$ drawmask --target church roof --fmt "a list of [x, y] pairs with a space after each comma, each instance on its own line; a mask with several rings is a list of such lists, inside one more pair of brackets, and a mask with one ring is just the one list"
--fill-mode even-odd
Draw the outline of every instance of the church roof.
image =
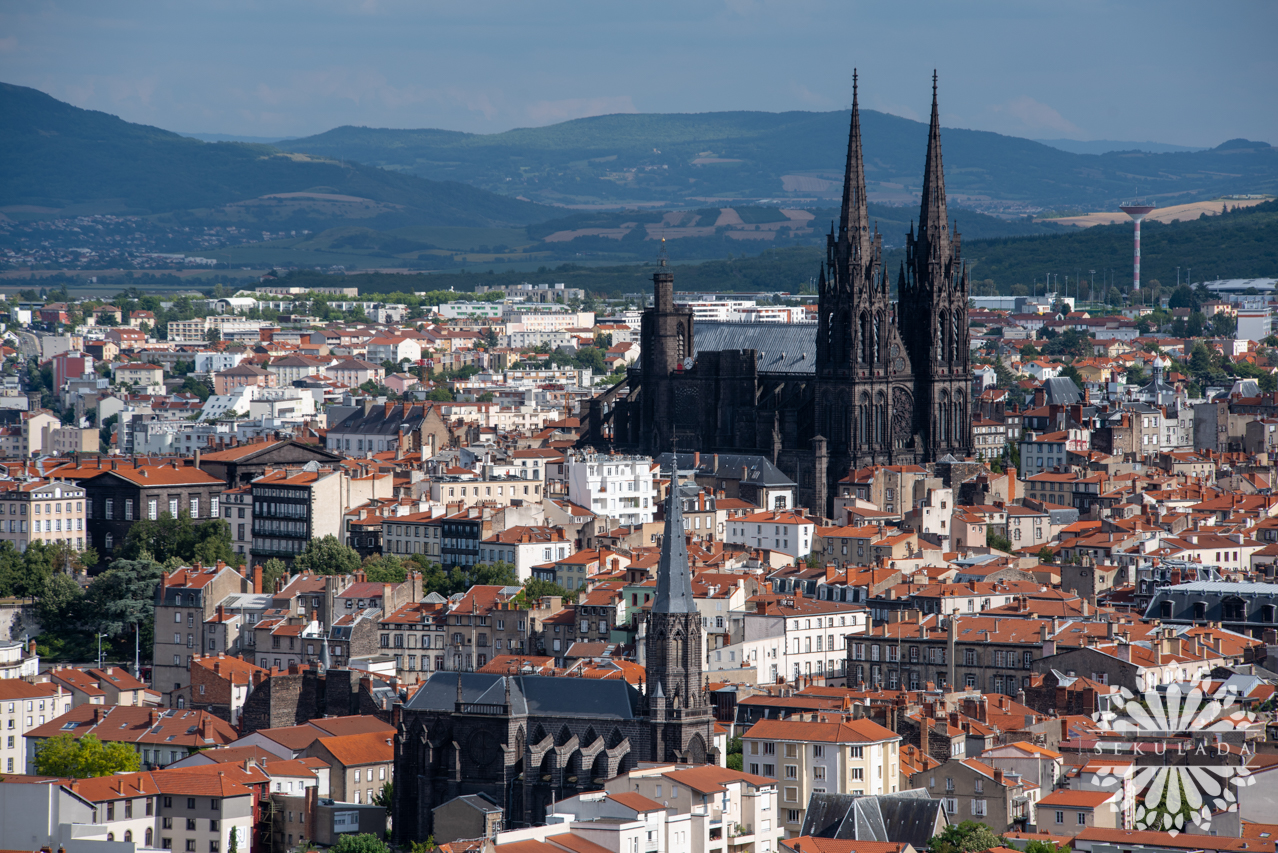
[[600, 718], [629, 720], [638, 716], [639, 693], [624, 680], [604, 680], [532, 675], [506, 676], [481, 672], [455, 672], [439, 671], [432, 674], [406, 703], [407, 710], [453, 712], [458, 701], [458, 679], [461, 681], [461, 703], [468, 705], [505, 705], [508, 681], [512, 715], [551, 716], [574, 718]]
[[705, 352], [733, 350], [756, 350], [758, 354], [758, 369], [760, 373], [815, 374], [816, 324], [745, 323], [725, 322], [696, 322], [694, 329], [694, 355]]
[[800, 835], [868, 841], [888, 841], [905, 842], [924, 850], [938, 825], [938, 812], [943, 800], [933, 799], [925, 789], [913, 789], [890, 794], [871, 796], [823, 793], [812, 793]]
[[682, 501], [678, 499], [678, 473], [677, 467], [672, 470], [672, 478], [676, 487], [669, 490], [665, 512], [665, 527], [661, 547], [657, 576], [656, 596], [652, 606], [652, 613], [698, 613], [691, 588], [691, 575], [682, 512]]

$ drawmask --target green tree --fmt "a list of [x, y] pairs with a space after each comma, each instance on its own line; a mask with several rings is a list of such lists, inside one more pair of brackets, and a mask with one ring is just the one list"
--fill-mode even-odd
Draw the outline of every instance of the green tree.
[[1024, 358], [1033, 358], [1040, 354], [1039, 351], [1032, 342], [1027, 342], [1020, 348], [1020, 355]]
[[112, 637], [118, 637], [132, 633], [135, 625], [142, 629], [141, 645], [149, 648], [152, 642], [146, 637], [153, 632], [154, 593], [161, 579], [163, 567], [152, 559], [144, 558], [135, 560], [116, 560], [105, 572], [94, 579], [86, 592], [85, 607], [86, 619], [92, 619], [96, 629]]
[[726, 761], [728, 769], [739, 771], [743, 770], [743, 744], [741, 736], [737, 736], [728, 741]]
[[348, 574], [360, 568], [361, 560], [357, 552], [339, 541], [335, 536], [329, 534], [317, 540], [311, 540], [304, 551], [294, 560], [294, 567], [298, 572], [308, 570], [316, 574]]
[[1069, 845], [1059, 846], [1053, 842], [1035, 839], [1028, 842], [1026, 847], [1024, 853], [1071, 853]]
[[1005, 537], [998, 535], [992, 528], [987, 528], [987, 547], [1003, 551], [1008, 553], [1012, 553], [1012, 543]]
[[126, 559], [138, 559], [144, 552], [160, 563], [175, 557], [187, 564], [197, 562], [211, 566], [220, 560], [232, 565], [239, 565], [243, 558], [232, 548], [229, 525], [223, 519], [211, 519], [198, 523], [193, 522], [187, 510], [180, 510], [177, 519], [164, 511], [155, 521], [145, 518], [135, 521], [117, 554]]
[[1054, 563], [1055, 555], [1051, 548], [1045, 545], [1040, 550], [1037, 556], [1041, 563], [1046, 564]]
[[407, 578], [407, 568], [402, 560], [394, 554], [383, 554], [366, 558], [363, 564], [362, 569], [366, 574], [369, 581], [383, 583], [401, 583]]
[[82, 587], [73, 577], [62, 573], [58, 573], [46, 578], [43, 590], [37, 603], [36, 612], [41, 624], [48, 630], [58, 626], [78, 625], [81, 615], [81, 606], [85, 596]]
[[996, 834], [985, 824], [967, 820], [959, 824], [947, 826], [943, 832], [929, 840], [928, 846], [932, 853], [980, 853], [994, 847], [1006, 845], [1006, 839]]
[[430, 401], [441, 402], [446, 402], [453, 401], [455, 398], [453, 393], [449, 388], [444, 385], [439, 385], [428, 393], [426, 399]]
[[531, 577], [524, 583], [523, 595], [525, 600], [530, 603], [547, 596], [559, 596], [567, 600], [575, 598], [574, 594], [555, 583]]
[[387, 781], [375, 795], [372, 800], [373, 804], [383, 806], [386, 810], [389, 816], [393, 807], [393, 782]]
[[336, 844], [330, 849], [331, 853], [391, 853], [390, 847], [375, 835], [368, 833], [359, 834], [344, 834], [340, 836]]
[[289, 574], [288, 568], [284, 562], [277, 558], [270, 558], [262, 565], [263, 571], [263, 591], [273, 590], [277, 579], [285, 577]]
[[37, 775], [80, 778], [87, 778], [111, 775], [123, 772], [137, 772], [140, 767], [139, 753], [124, 742], [102, 743], [93, 733], [76, 740], [69, 734], [63, 734], [46, 740], [38, 746], [35, 759], [35, 767]]

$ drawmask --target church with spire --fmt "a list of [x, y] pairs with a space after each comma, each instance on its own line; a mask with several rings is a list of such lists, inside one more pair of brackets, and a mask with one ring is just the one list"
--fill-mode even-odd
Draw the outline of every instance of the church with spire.
[[598, 679], [527, 674], [515, 667], [509, 672], [434, 672], [400, 709], [394, 747], [393, 825], [395, 842], [403, 846], [433, 834], [433, 809], [459, 796], [482, 793], [504, 809], [505, 829], [542, 824], [551, 802], [601, 788], [607, 780], [636, 768], [641, 761], [687, 764], [718, 763], [713, 744], [713, 717], [704, 682], [702, 626], [693, 597], [677, 470], [672, 472], [657, 574], [657, 591], [651, 609], [641, 615], [640, 641], [645, 659], [645, 683], [641, 691], [623, 679]]
[[825, 258], [820, 269], [816, 324], [695, 322], [690, 309], [675, 302], [674, 274], [663, 262], [654, 276], [654, 300], [641, 319], [640, 358], [621, 384], [593, 400], [586, 414], [584, 444], [656, 455], [671, 450], [675, 443], [704, 452], [765, 455], [798, 484], [798, 500], [821, 515], [829, 516], [837, 482], [854, 469], [875, 465], [921, 464], [971, 456], [971, 374], [967, 317], [968, 281], [957, 230], [951, 228], [946, 206], [936, 74], [917, 228], [906, 235], [907, 257], [896, 276], [895, 296], [882, 259], [882, 236], [869, 220], [857, 86], [855, 74], [840, 215], [827, 236]]

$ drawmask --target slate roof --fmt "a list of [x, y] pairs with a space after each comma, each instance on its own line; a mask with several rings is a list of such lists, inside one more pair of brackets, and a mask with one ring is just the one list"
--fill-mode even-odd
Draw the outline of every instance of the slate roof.
[[399, 436], [402, 428], [414, 431], [420, 428], [428, 410], [426, 406], [416, 405], [410, 407], [406, 416], [403, 405], [388, 406], [384, 405], [375, 405], [366, 415], [361, 407], [353, 412], [340, 422], [329, 428], [329, 433]]
[[816, 324], [742, 323], [698, 322], [694, 328], [694, 355], [706, 352], [734, 350], [756, 350], [758, 354], [758, 370], [763, 373], [815, 374], [815, 354]]
[[[772, 488], [796, 487], [796, 483], [764, 456], [743, 454], [701, 454], [699, 467], [695, 453], [678, 453], [678, 463], [681, 471], [694, 471], [709, 476], [725, 479], [740, 479], [742, 467], [747, 469], [746, 482], [758, 486]], [[654, 461], [664, 470], [669, 467], [672, 455], [668, 452], [658, 456]]]
[[506, 682], [510, 683], [511, 714], [577, 718], [584, 717], [629, 720], [638, 717], [639, 693], [624, 680], [601, 680], [533, 675], [507, 676], [478, 672], [442, 672], [433, 672], [406, 704], [408, 710], [453, 712], [457, 699], [457, 685], [460, 678], [462, 689], [462, 702], [470, 704], [505, 704]]
[[1066, 377], [1056, 377], [1047, 379], [1044, 383], [1044, 389], [1046, 393], [1046, 402], [1051, 405], [1070, 405], [1082, 402], [1082, 396], [1076, 384], [1070, 379]]
[[909, 843], [918, 850], [926, 849], [929, 839], [935, 834], [942, 800], [933, 799], [925, 789], [913, 789], [890, 794], [869, 796], [823, 793], [813, 793], [809, 801], [800, 835], [885, 842], [890, 841]]

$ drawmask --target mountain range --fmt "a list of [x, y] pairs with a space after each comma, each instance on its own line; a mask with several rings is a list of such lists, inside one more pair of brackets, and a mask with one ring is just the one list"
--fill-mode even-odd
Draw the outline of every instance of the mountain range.
[[[344, 126], [314, 136], [277, 143], [284, 150], [365, 163], [437, 180], [453, 180], [542, 203], [584, 206], [638, 204], [685, 207], [760, 200], [797, 206], [827, 204], [840, 193], [848, 130], [848, 113], [840, 112], [729, 112], [694, 114], [618, 114], [579, 119], [543, 127], [483, 135], [436, 129], [400, 130]], [[1138, 193], [1162, 205], [1240, 193], [1271, 193], [1278, 190], [1278, 150], [1262, 142], [1232, 140], [1210, 150], [1151, 153], [1136, 151], [1078, 154], [1030, 140], [981, 131], [946, 128], [943, 134], [947, 187], [952, 204], [1001, 215], [1078, 210], [1107, 210]], [[866, 177], [870, 199], [895, 204], [914, 203], [921, 188], [927, 125], [873, 110], [861, 110]]]
[[355, 220], [374, 228], [432, 225], [466, 226], [523, 225], [560, 215], [551, 209], [453, 181], [437, 181], [362, 164], [288, 152], [270, 146], [239, 143], [207, 143], [149, 126], [130, 123], [109, 114], [76, 108], [31, 88], [0, 84], [0, 200], [0, 211], [12, 216], [51, 213], [181, 214], [192, 223], [272, 224], [281, 227], [327, 227]]

